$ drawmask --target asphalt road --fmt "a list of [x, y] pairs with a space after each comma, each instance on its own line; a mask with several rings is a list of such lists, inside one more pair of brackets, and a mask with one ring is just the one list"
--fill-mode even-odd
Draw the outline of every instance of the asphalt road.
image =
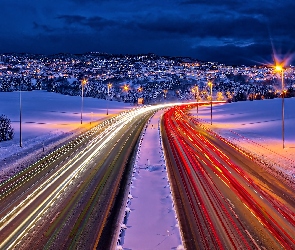
[[80, 135], [75, 139], [7, 181], [0, 185], [0, 249], [94, 249], [107, 249], [113, 239], [111, 234], [105, 237], [106, 232], [114, 232], [114, 217], [117, 213], [118, 199], [123, 200], [121, 196], [128, 178], [130, 161], [132, 155], [142, 128], [153, 113], [155, 108], [143, 108], [139, 110], [133, 110], [107, 120], [89, 131]]
[[185, 106], [172, 108], [164, 115], [162, 123], [164, 144], [168, 161], [168, 170], [171, 180], [183, 237], [186, 249], [295, 249], [295, 199], [294, 190], [264, 170], [258, 162], [218, 136], [211, 131], [203, 129], [197, 120], [188, 115]]

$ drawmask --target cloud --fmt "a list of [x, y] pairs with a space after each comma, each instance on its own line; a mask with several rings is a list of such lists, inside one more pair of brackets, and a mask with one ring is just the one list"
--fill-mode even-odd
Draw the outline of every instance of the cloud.
[[270, 45], [267, 46], [263, 44], [254, 44], [249, 46], [241, 47], [233, 45], [217, 46], [198, 46], [190, 52], [193, 53], [200, 59], [206, 61], [211, 61], [230, 64], [231, 65], [237, 65], [242, 64], [249, 65], [253, 65], [255, 64], [260, 65], [271, 61], [271, 55], [272, 51]]
[[221, 0], [223, 1], [217, 0], [209, 0], [211, 1], [205, 0], [189, 0], [185, 1], [182, 1], [181, 4], [184, 5], [202, 5], [218, 7], [223, 6], [228, 7], [233, 9], [234, 8], [239, 7], [245, 4], [245, 1], [243, 0]]
[[225, 17], [217, 16], [199, 16], [193, 15], [184, 17], [176, 15], [163, 16], [155, 17], [148, 19], [142, 19], [138, 21], [137, 26], [142, 29], [152, 32], [163, 33], [169, 33], [173, 34], [184, 35], [188, 37], [211, 37], [224, 38], [228, 37], [235, 38], [259, 37], [265, 36], [267, 33], [267, 26], [259, 19], [254, 17], [248, 16], [223, 16]]
[[99, 30], [104, 29], [108, 27], [112, 27], [117, 25], [118, 24], [114, 21], [98, 16], [91, 17], [87, 17], [79, 15], [61, 15], [56, 18], [63, 20], [67, 25], [79, 24], [77, 25], [88, 27], [95, 30]]
[[38, 24], [37, 22], [33, 21], [33, 28], [37, 30], [47, 32], [51, 32], [55, 31], [55, 29], [46, 25], [42, 24]]
[[222, 0], [165, 0], [161, 1], [157, 0], [146, 1], [140, 0], [62, 0], [40, 1], [36, 0], [26, 1], [14, 0], [6, 1], [1, 5], [2, 13], [0, 22], [5, 24], [1, 29], [1, 51], [5, 52], [10, 51], [46, 53], [68, 52], [81, 53], [92, 50], [113, 53], [141, 53], [154, 52], [160, 55], [185, 56], [190, 56], [203, 60], [226, 62], [244, 62], [252, 63], [270, 56], [272, 44], [280, 54], [291, 52], [295, 50], [295, 24], [293, 18], [295, 7], [295, 1], [291, 0], [278, 1], [272, 0]]

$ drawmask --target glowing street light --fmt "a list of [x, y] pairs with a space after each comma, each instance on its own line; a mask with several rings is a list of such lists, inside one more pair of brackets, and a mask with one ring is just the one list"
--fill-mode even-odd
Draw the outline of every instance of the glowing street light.
[[211, 102], [211, 126], [212, 124], [212, 98], [213, 100], [212, 95], [212, 89], [213, 83], [210, 81], [209, 80], [208, 84], [210, 88]]
[[126, 93], [125, 97], [124, 102], [126, 101], [127, 97], [126, 97], [129, 90], [129, 87], [126, 83], [122, 88], [124, 93], [125, 91]]
[[128, 92], [129, 88], [129, 86], [125, 84], [123, 87], [123, 91]]
[[275, 69], [277, 72], [281, 72], [281, 77], [282, 93], [282, 134], [283, 150], [285, 147], [285, 138], [284, 133], [285, 135], [284, 128], [284, 97], [285, 93], [284, 88], [284, 67], [283, 69], [282, 65], [275, 65]]
[[83, 103], [84, 89], [84, 84], [85, 86], [87, 82], [86, 79], [83, 79], [81, 82], [82, 87], [82, 91], [81, 98], [82, 96], [81, 105], [81, 123], [82, 125], [82, 121], [83, 107]]
[[107, 86], [108, 90], [108, 94], [107, 107], [107, 111], [106, 115], [108, 115], [108, 105], [109, 95], [109, 91], [112, 86], [111, 82], [110, 84], [109, 82]]

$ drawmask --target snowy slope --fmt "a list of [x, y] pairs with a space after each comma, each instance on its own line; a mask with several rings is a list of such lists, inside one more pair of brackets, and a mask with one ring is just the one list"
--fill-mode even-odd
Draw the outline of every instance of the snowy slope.
[[[0, 114], [6, 115], [10, 120], [15, 132], [15, 136], [13, 140], [0, 143], [0, 182], [3, 176], [9, 174], [16, 167], [21, 167], [35, 160], [43, 154], [43, 146], [45, 153], [51, 150], [57, 145], [67, 140], [76, 133], [94, 124], [94, 121], [98, 121], [134, 107], [128, 104], [92, 98], [84, 97], [83, 102], [83, 123], [81, 126], [81, 114], [82, 98], [75, 96], [69, 96], [43, 91], [34, 91], [30, 92], [21, 92], [22, 128], [22, 147], [20, 147], [20, 92], [0, 92]], [[15, 161], [21, 157], [22, 161]]]

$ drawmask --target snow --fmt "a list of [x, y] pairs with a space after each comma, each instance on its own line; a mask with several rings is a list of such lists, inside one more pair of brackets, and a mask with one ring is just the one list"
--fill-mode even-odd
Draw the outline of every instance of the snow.
[[137, 154], [133, 171], [132, 180], [128, 203], [128, 207], [130, 211], [124, 221], [126, 221], [126, 229], [120, 242], [124, 249], [137, 249], [141, 250], [150, 249], [181, 249], [182, 243], [177, 219], [172, 200], [171, 191], [168, 179], [163, 151], [160, 138], [159, 120], [164, 111], [158, 111], [151, 119], [145, 129]]
[[[15, 136], [13, 140], [0, 143], [0, 181], [6, 179], [14, 173], [16, 168], [27, 165], [56, 146], [68, 140], [73, 136], [84, 129], [88, 128], [95, 122], [134, 107], [129, 104], [86, 97], [83, 98], [83, 123], [81, 126], [81, 108], [82, 98], [77, 96], [67, 96], [55, 93], [44, 91], [32, 91], [28, 92], [21, 92], [22, 122], [22, 147], [20, 147], [20, 92], [0, 92], [0, 114], [4, 114], [11, 120], [11, 124], [15, 132]], [[109, 115], [106, 115], [108, 109]], [[43, 146], [45, 151], [43, 154]]]

